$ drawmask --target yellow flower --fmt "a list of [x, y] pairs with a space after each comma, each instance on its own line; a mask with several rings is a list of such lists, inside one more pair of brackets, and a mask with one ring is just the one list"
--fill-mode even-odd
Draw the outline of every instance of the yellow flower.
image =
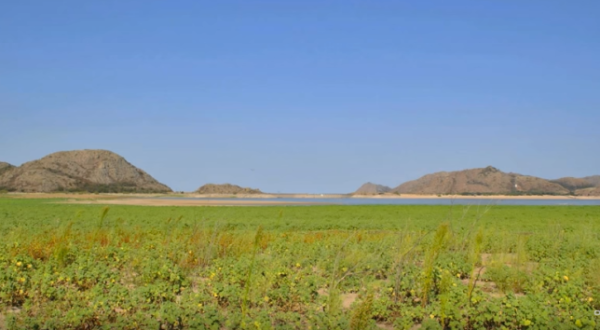
[[300, 268], [301, 264], [300, 266], [300, 263], [296, 263], [296, 267], [299, 268]]
[[433, 319], [435, 316], [432, 314], [430, 314], [430, 318]]
[[461, 274], [459, 273], [455, 276], [458, 278], [462, 277], [461, 276]]
[[266, 296], [263, 298], [265, 302], [269, 302], [269, 298], [270, 297]]
[[27, 268], [32, 268], [32, 266], [33, 265], [29, 264], [28, 263]]
[[20, 262], [17, 262], [16, 264], [18, 267], [22, 266], [22, 262], [18, 261]]
[[203, 306], [202, 302], [201, 304], [200, 302], [198, 305], [199, 308], [202, 308]]
[[565, 281], [569, 281], [569, 280], [568, 276], [564, 275], [566, 276], [563, 276], [563, 278]]
[[588, 299], [588, 302], [592, 302], [593, 300], [592, 296], [591, 298], [590, 296]]

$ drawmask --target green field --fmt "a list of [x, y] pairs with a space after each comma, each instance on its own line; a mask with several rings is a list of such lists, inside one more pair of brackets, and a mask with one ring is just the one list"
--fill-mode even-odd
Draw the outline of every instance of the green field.
[[0, 329], [378, 329], [546, 329], [599, 329], [600, 317], [593, 314], [600, 309], [600, 206], [478, 206], [305, 206], [261, 207], [158, 207], [53, 204], [51, 200], [0, 199]]

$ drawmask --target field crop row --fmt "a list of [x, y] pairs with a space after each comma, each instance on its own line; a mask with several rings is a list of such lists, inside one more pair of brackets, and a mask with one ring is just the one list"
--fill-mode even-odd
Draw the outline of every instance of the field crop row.
[[598, 329], [600, 320], [593, 312], [600, 309], [600, 207], [534, 206], [305, 206], [283, 207], [182, 207], [102, 206], [55, 204], [48, 200], [25, 200], [0, 198], [0, 328], [17, 329], [409, 329], [543, 329]]

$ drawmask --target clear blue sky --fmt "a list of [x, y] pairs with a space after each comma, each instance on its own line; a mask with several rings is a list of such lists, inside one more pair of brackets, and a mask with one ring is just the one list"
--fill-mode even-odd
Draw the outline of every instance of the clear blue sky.
[[56, 151], [78, 149], [107, 149], [118, 153], [175, 190], [192, 190], [203, 184], [229, 182], [273, 192], [351, 192], [367, 180], [392, 186], [431, 172], [493, 165], [503, 170], [551, 178], [600, 174], [600, 1], [445, 1], [79, 1], [23, 1], [4, 1], [0, 6], [0, 160], [18, 165]]

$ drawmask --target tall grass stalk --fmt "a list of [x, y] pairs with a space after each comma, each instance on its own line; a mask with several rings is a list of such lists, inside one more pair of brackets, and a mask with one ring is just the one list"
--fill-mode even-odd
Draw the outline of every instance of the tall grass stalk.
[[436, 260], [443, 248], [445, 241], [447, 235], [449, 231], [449, 223], [442, 223], [438, 228], [435, 235], [432, 243], [427, 253], [424, 263], [424, 268], [421, 285], [422, 289], [422, 302], [421, 300], [422, 308], [426, 306], [428, 302], [429, 294], [433, 286], [433, 271]]
[[247, 308], [249, 294], [250, 292], [252, 276], [259, 244], [263, 231], [262, 226], [259, 226], [255, 235], [253, 246], [253, 250], [249, 267], [245, 282], [244, 284], [245, 286], [244, 294], [242, 304], [242, 327], [245, 328], [246, 324], [245, 320], [247, 316], [248, 309]]
[[473, 291], [480, 276], [482, 271], [483, 267], [482, 267], [477, 270], [477, 265], [481, 257], [481, 250], [483, 239], [483, 231], [480, 229], [475, 236], [474, 240], [469, 256], [469, 261], [472, 268], [471, 275], [469, 279], [469, 283], [467, 296], [467, 300], [470, 305]]

